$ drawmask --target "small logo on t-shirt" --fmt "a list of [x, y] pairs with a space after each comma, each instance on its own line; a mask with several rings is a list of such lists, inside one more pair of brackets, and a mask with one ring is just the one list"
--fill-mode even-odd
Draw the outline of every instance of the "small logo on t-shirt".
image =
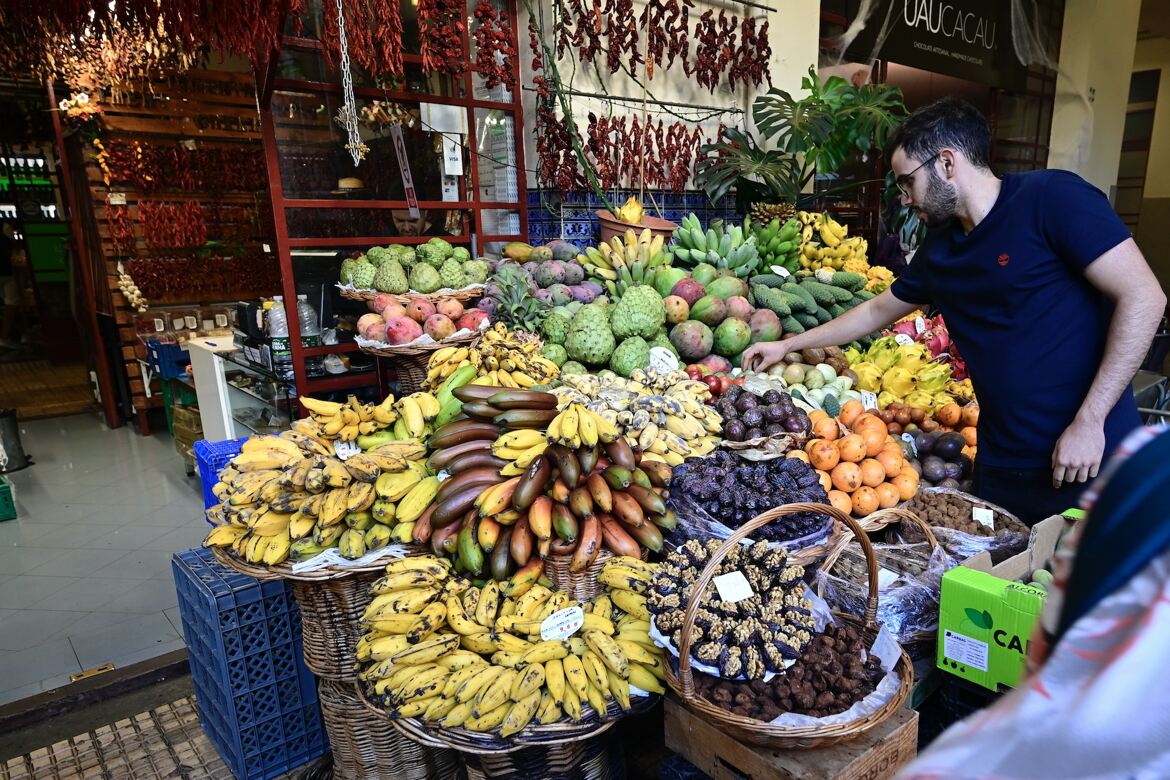
[[1006, 266], [1009, 262], [1010, 258], [1007, 253], [1001, 253], [998, 258], [998, 263], [1000, 267]]

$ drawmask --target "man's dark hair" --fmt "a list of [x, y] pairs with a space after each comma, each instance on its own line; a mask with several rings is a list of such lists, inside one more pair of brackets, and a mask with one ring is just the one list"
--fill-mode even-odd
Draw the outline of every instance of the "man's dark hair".
[[912, 113], [890, 136], [883, 152], [888, 162], [896, 150], [901, 147], [906, 155], [919, 162], [927, 160], [944, 148], [952, 148], [962, 152], [973, 165], [982, 168], [990, 168], [990, 130], [986, 119], [981, 112], [968, 102], [956, 97], [945, 97]]

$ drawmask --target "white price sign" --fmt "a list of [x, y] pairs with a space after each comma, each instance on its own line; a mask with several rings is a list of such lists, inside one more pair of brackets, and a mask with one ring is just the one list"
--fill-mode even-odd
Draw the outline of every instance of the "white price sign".
[[553, 613], [542, 621], [540, 632], [542, 640], [563, 640], [575, 634], [583, 625], [583, 609], [578, 606], [572, 606]]
[[972, 510], [973, 519], [988, 528], [994, 530], [994, 512], [990, 509], [983, 507], [973, 507]]
[[861, 400], [865, 409], [869, 410], [878, 408], [878, 402], [877, 395], [871, 391], [863, 390], [861, 391]]
[[333, 448], [338, 459], [343, 461], [361, 452], [361, 448], [353, 441], [346, 442], [338, 441], [334, 441]]
[[727, 574], [714, 577], [713, 581], [722, 601], [730, 603], [734, 603], [752, 597], [754, 592], [743, 573], [739, 571], [734, 571]]

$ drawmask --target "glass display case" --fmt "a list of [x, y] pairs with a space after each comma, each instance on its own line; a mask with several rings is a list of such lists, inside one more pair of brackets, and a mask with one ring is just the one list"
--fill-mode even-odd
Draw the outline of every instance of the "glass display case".
[[211, 441], [248, 437], [255, 434], [274, 433], [287, 429], [298, 408], [295, 385], [264, 364], [261, 356], [237, 347], [231, 338], [211, 337], [190, 339], [187, 344], [192, 364], [192, 381], [197, 397], [204, 437]]

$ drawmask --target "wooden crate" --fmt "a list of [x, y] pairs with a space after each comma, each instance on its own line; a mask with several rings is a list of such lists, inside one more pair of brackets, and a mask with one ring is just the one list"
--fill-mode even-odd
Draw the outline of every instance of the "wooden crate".
[[904, 708], [858, 739], [821, 749], [781, 751], [744, 744], [733, 739], [692, 712], [671, 695], [664, 702], [665, 738], [666, 746], [683, 757], [716, 780], [884, 780], [892, 777], [915, 757], [917, 748], [918, 712]]

